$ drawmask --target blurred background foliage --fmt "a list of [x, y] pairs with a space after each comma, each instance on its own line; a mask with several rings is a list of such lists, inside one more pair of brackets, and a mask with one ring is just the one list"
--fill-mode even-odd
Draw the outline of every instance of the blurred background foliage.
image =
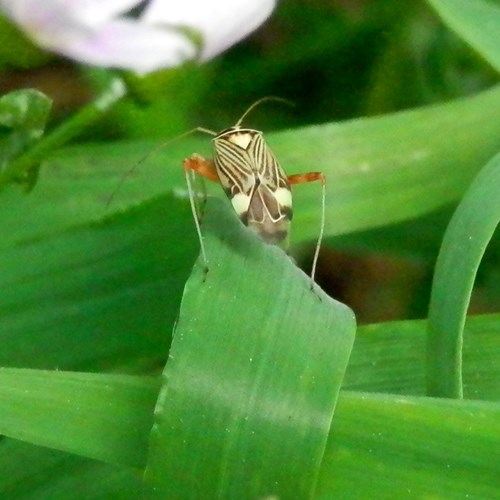
[[[263, 96], [276, 95], [292, 101], [295, 107], [270, 103], [255, 110], [247, 123], [265, 132], [392, 112], [450, 100], [475, 93], [497, 82], [495, 71], [463, 41], [446, 27], [427, 3], [417, 0], [287, 0], [280, 3], [271, 19], [247, 40], [205, 65], [189, 64], [139, 79], [132, 75], [127, 78], [131, 94], [112, 109], [102, 121], [86, 131], [79, 141], [97, 142], [112, 139], [153, 139], [159, 142], [197, 126], [220, 130], [233, 123], [248, 105]], [[318, 281], [329, 293], [353, 307], [361, 322], [425, 317], [433, 268], [443, 231], [452, 212], [451, 207], [418, 220], [376, 230], [328, 239], [321, 255]], [[103, 88], [110, 78], [109, 72], [93, 68], [82, 68], [37, 50], [8, 24], [1, 20], [0, 33], [10, 43], [0, 43], [0, 62], [2, 69], [0, 93], [25, 87], [35, 87], [55, 100], [50, 127], [63, 120]], [[480, 272], [471, 307], [471, 312], [489, 312], [498, 304], [498, 244], [488, 250]], [[310, 256], [306, 251], [300, 261], [306, 270], [310, 263]], [[310, 170], [321, 170], [322, 165], [312, 164]]]
[[[105, 489], [136, 499], [142, 486], [139, 470], [116, 468], [117, 463], [143, 467], [160, 381], [143, 375], [157, 375], [164, 367], [186, 280], [199, 249], [187, 200], [179, 192], [182, 180], [181, 159], [205, 144], [190, 136], [168, 149], [168, 165], [161, 151], [137, 167], [142, 172], [121, 187], [126, 203], [106, 212], [106, 201], [143, 153], [198, 125], [218, 131], [232, 125], [253, 101], [272, 94], [294, 102], [293, 108], [272, 102], [255, 109], [246, 124], [264, 132], [283, 131], [281, 146], [293, 144], [301, 131], [287, 135], [286, 130], [420, 108], [475, 95], [499, 82], [494, 69], [440, 20], [436, 12], [423, 0], [282, 0], [269, 20], [250, 37], [204, 66], [191, 63], [141, 78], [125, 73], [129, 94], [72, 140], [73, 147], [56, 148], [42, 170], [43, 180], [21, 179], [32, 194], [20, 196], [21, 186], [10, 186], [2, 192], [2, 309], [0, 366], [47, 369], [2, 371], [5, 403], [9, 439], [1, 440], [0, 461], [5, 472], [0, 488], [6, 498], [70, 498], [79, 484], [90, 498], [101, 498]], [[349, 492], [352, 472], [369, 493], [376, 473], [385, 491], [406, 490], [410, 475], [417, 492], [436, 486], [421, 478], [431, 470], [443, 490], [449, 492], [446, 480], [456, 481], [456, 492], [473, 485], [495, 489], [495, 480], [483, 480], [484, 471], [496, 475], [497, 460], [489, 461], [499, 437], [496, 405], [485, 411], [478, 402], [410, 398], [425, 394], [425, 321], [368, 324], [358, 330], [327, 448], [324, 476]], [[346, 205], [354, 228], [356, 214], [363, 213], [372, 229], [342, 234], [334, 222], [321, 250], [316, 281], [332, 296], [353, 308], [359, 324], [427, 317], [434, 267], [445, 229], [458, 202], [416, 219], [376, 228], [366, 213], [381, 206], [385, 198], [376, 196], [364, 206]], [[18, 153], [35, 143], [46, 122], [49, 136], [108, 87], [114, 71], [84, 67], [39, 50], [0, 17], [0, 95], [24, 88], [37, 88], [54, 100], [51, 113], [41, 96], [32, 95], [37, 117], [12, 150]], [[494, 400], [498, 397], [498, 316], [484, 316], [467, 323], [464, 372], [467, 397]], [[404, 180], [392, 186], [387, 177], [406, 161], [405, 180], [426, 163], [411, 163], [410, 153], [435, 130], [423, 127], [417, 141], [401, 153], [403, 160], [356, 184], [351, 180], [364, 170], [357, 164], [337, 182], [344, 183], [344, 199], [386, 187], [401, 208], [408, 198], [400, 195]], [[500, 298], [500, 247], [498, 237], [492, 239], [479, 268], [469, 313], [497, 312]], [[470, 163], [482, 162], [468, 171], [466, 153], [449, 199], [457, 199], [496, 145], [492, 126], [476, 133], [472, 147], [485, 148]], [[371, 145], [359, 155], [363, 159], [388, 145], [387, 133], [403, 123], [411, 125], [406, 141], [424, 113], [363, 130]], [[231, 288], [239, 275], [221, 266], [222, 284], [215, 291], [224, 313], [248, 312]], [[214, 314], [210, 307], [197, 307], [196, 268], [184, 295], [184, 314], [196, 324], [198, 313]], [[230, 362], [234, 356], [222, 339], [213, 352], [193, 345], [190, 352], [205, 358], [209, 373], [214, 360]], [[465, 133], [439, 149], [430, 173], [451, 171], [445, 161]], [[475, 123], [483, 102], [479, 99], [471, 106], [455, 107], [450, 114], [438, 107], [434, 124], [440, 126], [440, 112], [451, 118], [467, 107], [469, 116], [463, 123]], [[308, 272], [311, 264], [312, 243], [292, 247], [299, 264]], [[480, 460], [456, 459], [460, 467], [443, 469], [456, 454], [455, 446], [465, 453], [478, 451]], [[348, 149], [360, 130], [346, 124], [337, 142]], [[421, 409], [448, 407], [431, 418], [411, 420]], [[157, 173], [178, 164], [167, 188]], [[337, 132], [324, 126], [315, 138], [327, 143]], [[307, 167], [311, 171], [324, 169], [319, 152]], [[162, 454], [149, 454], [164, 465], [170, 451], [168, 441]], [[263, 315], [270, 302], [264, 292], [256, 309]], [[191, 461], [211, 462], [193, 446]], [[211, 338], [202, 327], [198, 332], [202, 348]], [[277, 361], [262, 366], [286, 370], [277, 351]], [[128, 431], [135, 418], [143, 423], [132, 437]], [[255, 290], [261, 285], [257, 269], [250, 278]], [[331, 357], [320, 365], [330, 379]], [[311, 147], [300, 143], [299, 162]], [[307, 223], [316, 227], [316, 204]], [[288, 306], [277, 302], [268, 317]], [[258, 244], [264, 261], [270, 248]], [[276, 284], [290, 275], [266, 279]], [[69, 420], [77, 428], [60, 431]], [[296, 166], [285, 164], [288, 173], [297, 173]], [[297, 307], [294, 313], [307, 319], [307, 313]], [[292, 402], [297, 384], [290, 378]], [[453, 420], [460, 411], [470, 420]], [[484, 130], [493, 137], [481, 143]], [[344, 163], [354, 156], [343, 150]], [[0, 133], [10, 128], [0, 120]], [[475, 424], [479, 438], [468, 432]], [[55, 367], [84, 373], [58, 372]], [[379, 164], [390, 155], [378, 154]], [[301, 240], [312, 237], [307, 228]], [[303, 345], [314, 345], [307, 335]], [[90, 436], [77, 430], [82, 424]], [[227, 324], [224, 314], [215, 319]]]

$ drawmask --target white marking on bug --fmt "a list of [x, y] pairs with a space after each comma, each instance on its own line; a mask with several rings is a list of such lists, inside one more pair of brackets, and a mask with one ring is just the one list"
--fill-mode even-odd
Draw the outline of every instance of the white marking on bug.
[[238, 193], [230, 199], [233, 207], [235, 211], [239, 216], [244, 213], [248, 211], [250, 202], [250, 197], [247, 195], [243, 193]]
[[248, 149], [247, 148], [249, 144], [252, 139], [252, 135], [248, 133], [232, 133], [228, 138], [228, 139], [231, 143], [235, 144], [244, 149]]
[[291, 208], [292, 204], [292, 196], [291, 191], [287, 188], [277, 188], [274, 194], [274, 195], [276, 199], [281, 205], [286, 207]]

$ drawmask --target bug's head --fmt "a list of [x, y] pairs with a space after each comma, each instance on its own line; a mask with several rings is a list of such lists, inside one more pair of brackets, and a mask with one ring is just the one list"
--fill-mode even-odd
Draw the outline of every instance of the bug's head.
[[238, 133], [244, 130], [248, 130], [243, 128], [239, 126], [233, 126], [224, 129], [217, 133], [217, 137], [225, 136], [235, 134], [233, 133]]
[[252, 140], [256, 135], [262, 135], [262, 132], [252, 129], [247, 128], [243, 128], [239, 126], [234, 126], [229, 128], [225, 129], [218, 133], [214, 140], [216, 142], [220, 139], [227, 141], [240, 147], [246, 150]]

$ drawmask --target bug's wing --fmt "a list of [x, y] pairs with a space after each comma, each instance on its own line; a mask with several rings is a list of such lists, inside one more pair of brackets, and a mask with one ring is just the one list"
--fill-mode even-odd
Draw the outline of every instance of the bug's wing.
[[278, 243], [284, 240], [287, 236], [292, 213], [291, 206], [291, 193], [288, 181], [286, 176], [273, 154], [264, 141], [260, 132], [247, 129], [229, 132], [215, 140], [214, 161], [220, 180], [236, 212], [244, 224], [249, 226], [259, 234], [261, 238], [270, 243]]
[[259, 184], [256, 188], [251, 198], [248, 210], [246, 224], [256, 232], [265, 241], [272, 244], [277, 244], [287, 239], [292, 214], [291, 203], [291, 192], [284, 188], [280, 188], [276, 191], [271, 190], [266, 184]]
[[250, 202], [248, 213], [248, 226], [253, 228], [262, 238], [269, 243], [275, 244], [285, 240], [288, 235], [289, 227], [292, 216], [292, 197], [290, 187], [286, 176], [274, 155], [260, 135], [254, 138], [249, 148], [249, 152], [254, 161], [254, 166], [257, 178], [256, 186]]
[[214, 154], [214, 162], [221, 183], [227, 195], [230, 199], [234, 209], [244, 224], [247, 224], [247, 219], [250, 203], [256, 188], [257, 183], [257, 179], [253, 169], [254, 163], [250, 155], [250, 150], [246, 147], [242, 147], [242, 145], [249, 146], [250, 138], [246, 142], [236, 141], [233, 136], [218, 138], [215, 143]]

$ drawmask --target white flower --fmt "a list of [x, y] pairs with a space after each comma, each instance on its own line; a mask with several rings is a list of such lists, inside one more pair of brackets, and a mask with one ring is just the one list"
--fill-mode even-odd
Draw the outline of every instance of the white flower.
[[[47, 49], [84, 63], [101, 66], [128, 69], [143, 73], [177, 65], [198, 55], [202, 61], [214, 57], [242, 39], [264, 22], [273, 10], [277, 0], [149, 0], [138, 17], [127, 16], [130, 10], [145, 5], [141, 0], [0, 0], [0, 10], [23, 30], [37, 44]], [[191, 30], [201, 35], [202, 45], [200, 54], [194, 42], [185, 34]]]

